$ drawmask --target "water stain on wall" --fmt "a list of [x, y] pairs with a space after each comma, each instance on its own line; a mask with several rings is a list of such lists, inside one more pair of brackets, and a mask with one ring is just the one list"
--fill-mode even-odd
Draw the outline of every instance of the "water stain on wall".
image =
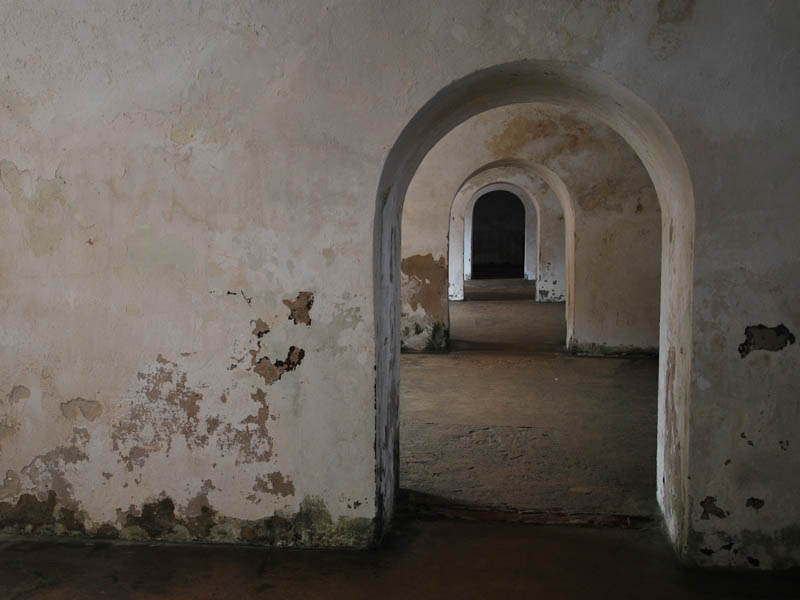
[[30, 389], [23, 385], [15, 385], [11, 390], [8, 396], [8, 400], [9, 404], [21, 401], [29, 398], [31, 394]]
[[0, 182], [11, 198], [12, 205], [23, 217], [27, 235], [26, 241], [34, 256], [39, 257], [52, 254], [60, 245], [67, 230], [71, 218], [66, 198], [66, 181], [57, 171], [53, 179], [39, 177], [35, 179], [29, 171], [20, 171], [14, 163], [8, 160], [0, 160]]
[[80, 415], [90, 421], [94, 421], [102, 412], [103, 408], [100, 402], [93, 400], [87, 400], [81, 397], [77, 397], [65, 402], [60, 403], [60, 410], [63, 416], [68, 419], [73, 420], [77, 419]]

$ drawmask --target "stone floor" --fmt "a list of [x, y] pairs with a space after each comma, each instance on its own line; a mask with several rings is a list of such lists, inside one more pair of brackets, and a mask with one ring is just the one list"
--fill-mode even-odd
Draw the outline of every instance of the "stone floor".
[[704, 572], [679, 569], [659, 530], [653, 526], [635, 529], [546, 526], [441, 520], [400, 522], [395, 532], [380, 549], [369, 551], [295, 551], [236, 546], [186, 546], [159, 544], [132, 544], [70, 540], [8, 540], [0, 542], [0, 598], [7, 600], [171, 599], [214, 600], [262, 598], [297, 599], [490, 599], [539, 598], [569, 599], [602, 598], [624, 599], [800, 598], [800, 575], [788, 574]]
[[555, 522], [561, 522], [565, 514], [588, 518], [592, 515], [647, 517], [656, 516], [655, 483], [657, 396], [657, 360], [653, 358], [595, 358], [564, 355], [564, 303], [543, 304], [521, 299], [533, 292], [533, 282], [484, 280], [467, 282], [466, 297], [485, 299], [450, 303], [452, 352], [445, 354], [403, 354], [401, 370], [401, 487], [452, 503], [515, 511], [531, 520], [541, 520], [543, 514], [553, 513]]

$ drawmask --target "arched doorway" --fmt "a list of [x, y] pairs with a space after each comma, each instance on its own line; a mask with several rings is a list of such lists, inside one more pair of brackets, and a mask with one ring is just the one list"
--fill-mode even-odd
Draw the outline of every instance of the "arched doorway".
[[536, 101], [585, 111], [608, 124], [630, 144], [650, 174], [662, 209], [662, 262], [659, 355], [659, 390], [657, 470], [657, 496], [671, 540], [680, 549], [686, 540], [687, 508], [685, 471], [688, 453], [688, 410], [691, 357], [691, 309], [694, 200], [688, 169], [675, 139], [659, 116], [641, 99], [600, 72], [577, 65], [545, 61], [523, 61], [484, 69], [453, 83], [441, 91], [414, 116], [387, 155], [376, 198], [374, 261], [376, 344], [376, 475], [379, 527], [392, 517], [398, 486], [398, 360], [399, 352], [398, 319], [400, 224], [403, 200], [410, 180], [424, 156], [443, 135], [470, 116], [501, 105]]
[[[477, 197], [465, 220], [465, 234], [468, 238], [465, 242], [465, 279], [522, 279], [525, 275], [526, 249], [530, 250], [526, 244], [526, 233], [535, 228], [535, 214], [528, 214], [520, 198], [511, 191], [498, 189], [486, 192]], [[535, 233], [532, 246], [535, 250]]]
[[[574, 269], [575, 214], [572, 200], [564, 183], [556, 173], [543, 165], [529, 163], [522, 160], [504, 160], [486, 164], [468, 176], [460, 186], [451, 203], [448, 237], [448, 299], [453, 300], [464, 300], [464, 281], [467, 277], [466, 249], [470, 244], [467, 238], [468, 227], [467, 219], [476, 198], [492, 190], [510, 190], [522, 200], [528, 214], [536, 213], [535, 249], [527, 242], [525, 273], [536, 281], [536, 302], [567, 302], [567, 330], [571, 331], [568, 289]], [[557, 202], [554, 206], [549, 206], [546, 198], [538, 198], [534, 189], [537, 181], [551, 189]]]

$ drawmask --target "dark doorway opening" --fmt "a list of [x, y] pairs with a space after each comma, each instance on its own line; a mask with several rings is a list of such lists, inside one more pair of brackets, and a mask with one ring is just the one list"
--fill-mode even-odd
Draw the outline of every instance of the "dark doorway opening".
[[500, 190], [487, 193], [476, 201], [473, 211], [472, 256], [472, 279], [524, 278], [525, 244], [525, 211], [522, 201], [514, 194], [507, 191]]

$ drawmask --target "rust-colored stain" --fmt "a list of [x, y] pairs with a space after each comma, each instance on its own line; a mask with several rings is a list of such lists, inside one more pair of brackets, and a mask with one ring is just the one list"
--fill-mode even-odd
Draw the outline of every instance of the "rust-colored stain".
[[517, 114], [505, 123], [503, 131], [491, 137], [486, 143], [487, 150], [497, 159], [505, 158], [519, 154], [527, 144], [539, 139], [548, 139], [552, 144], [543, 149], [537, 156], [537, 161], [547, 164], [550, 160], [563, 154], [575, 154], [599, 142], [590, 133], [585, 124], [569, 115], [560, 115], [557, 120], [550, 118], [532, 118]]
[[286, 299], [282, 301], [290, 310], [289, 320], [293, 320], [294, 324], [302, 323], [308, 326], [311, 324], [310, 310], [313, 304], [314, 300], [313, 292], [300, 291], [295, 300], [290, 300]]
[[486, 143], [487, 150], [496, 158], [502, 158], [516, 155], [530, 142], [536, 139], [555, 135], [560, 130], [558, 125], [553, 119], [532, 119], [522, 115], [517, 115], [506, 122], [503, 131], [491, 137]]
[[282, 473], [278, 472], [267, 473], [266, 479], [260, 475], [256, 476], [256, 481], [252, 489], [261, 492], [284, 497], [295, 494], [295, 488], [293, 483], [289, 477], [285, 478]]
[[401, 259], [401, 271], [411, 280], [404, 286], [408, 295], [406, 299], [415, 311], [420, 305], [433, 322], [443, 321], [446, 308], [442, 303], [446, 303], [448, 281], [447, 266], [444, 256], [435, 261], [431, 253], [424, 255], [416, 255]]
[[587, 211], [601, 209], [621, 213], [624, 207], [618, 200], [619, 189], [623, 185], [621, 180], [613, 179], [607, 177], [592, 186], [577, 198], [577, 202], [582, 210]]

